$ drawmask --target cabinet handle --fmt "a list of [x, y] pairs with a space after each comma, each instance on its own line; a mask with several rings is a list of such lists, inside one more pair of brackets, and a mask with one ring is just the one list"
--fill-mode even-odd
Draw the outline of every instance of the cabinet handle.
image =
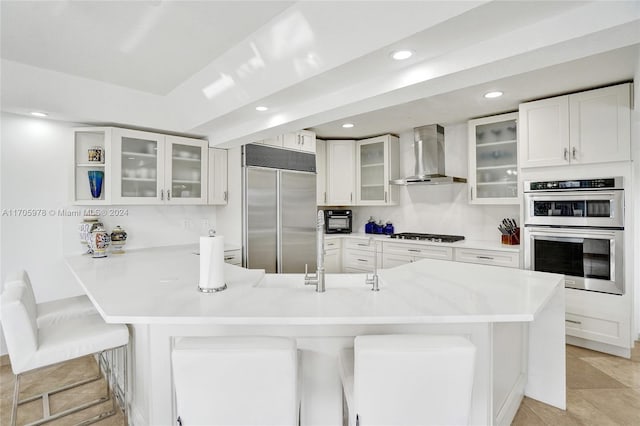
[[577, 151], [575, 147], [573, 147], [572, 150], [572, 157], [575, 161], [577, 158], [576, 154], [577, 152]]
[[476, 256], [478, 259], [493, 260], [494, 260], [494, 258], [489, 256], [481, 256], [480, 255]]
[[582, 324], [581, 321], [577, 321], [568, 319], [565, 319], [565, 323], [566, 322], [574, 324], [578, 324], [578, 325]]
[[225, 191], [223, 193], [223, 199], [225, 202], [228, 201], [228, 193], [229, 192]]
[[161, 190], [160, 192], [161, 200], [164, 200], [164, 190]]
[[473, 197], [473, 187], [470, 187], [470, 200], [471, 200], [475, 199]]
[[358, 246], [363, 246], [368, 247], [369, 245], [370, 244], [357, 243]]
[[324, 202], [326, 205], [327, 201], [327, 194], [328, 193], [324, 192]]
[[167, 201], [170, 201], [171, 199], [170, 190], [167, 190]]
[[563, 153], [564, 159], [566, 162], [568, 159], [568, 148], [565, 147], [564, 150], [564, 155]]
[[353, 200], [353, 194], [351, 191], [350, 196], [350, 202], [354, 201]]
[[408, 249], [408, 251], [413, 252], [418, 252], [418, 253], [422, 251], [418, 249]]
[[358, 258], [357, 260], [361, 262], [368, 262], [368, 260], [364, 259], [362, 259]]
[[224, 257], [225, 262], [226, 261], [235, 259], [234, 258], [234, 256], [228, 256]]
[[332, 246], [336, 244], [334, 243], [328, 243], [325, 245], [330, 246]]

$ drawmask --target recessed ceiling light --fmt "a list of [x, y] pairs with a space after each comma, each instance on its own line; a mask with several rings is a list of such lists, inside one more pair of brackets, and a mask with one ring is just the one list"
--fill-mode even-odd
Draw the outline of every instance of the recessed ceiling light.
[[353, 128], [354, 126], [354, 124], [352, 123], [345, 123], [341, 126], [344, 128]]
[[42, 112], [34, 111], [30, 113], [32, 116], [41, 117], [47, 117], [48, 115], [49, 114]]
[[404, 60], [410, 58], [413, 54], [414, 53], [410, 50], [400, 50], [392, 52], [391, 57], [396, 60]]
[[489, 99], [492, 98], [497, 98], [503, 95], [503, 92], [499, 91], [492, 91], [485, 94], [484, 97]]
[[268, 109], [268, 107], [264, 106], [257, 106], [255, 109], [258, 111], [267, 111]]

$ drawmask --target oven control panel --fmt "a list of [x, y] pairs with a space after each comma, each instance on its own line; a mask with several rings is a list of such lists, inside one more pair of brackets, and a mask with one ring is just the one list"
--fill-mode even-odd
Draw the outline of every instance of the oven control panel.
[[542, 181], [531, 181], [525, 182], [524, 192], [541, 191], [551, 191], [574, 190], [597, 189], [622, 189], [622, 177], [616, 177], [614, 178], [604, 178], [592, 179], [570, 180]]

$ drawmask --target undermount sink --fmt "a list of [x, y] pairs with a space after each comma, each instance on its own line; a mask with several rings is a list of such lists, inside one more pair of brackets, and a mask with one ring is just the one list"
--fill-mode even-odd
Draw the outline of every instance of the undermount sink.
[[[254, 286], [264, 288], [307, 288], [312, 289], [316, 286], [305, 286], [304, 281], [304, 274], [267, 274]], [[365, 284], [365, 274], [325, 274], [325, 285], [327, 290], [342, 288], [351, 288], [356, 289], [358, 288], [367, 289], [372, 286]]]

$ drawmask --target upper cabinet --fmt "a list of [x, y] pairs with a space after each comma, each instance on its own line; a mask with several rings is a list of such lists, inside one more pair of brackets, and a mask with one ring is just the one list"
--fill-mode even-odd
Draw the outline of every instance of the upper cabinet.
[[631, 159], [630, 140], [630, 103], [631, 83], [619, 85], [520, 104], [519, 113], [520, 162], [521, 168], [576, 164], [587, 164], [618, 161], [627, 161]]
[[333, 205], [338, 206], [353, 205], [355, 201], [356, 183], [355, 141], [351, 140], [328, 140], [326, 143], [326, 156], [327, 160], [326, 168], [327, 172], [326, 189], [326, 205]]
[[518, 204], [518, 157], [517, 122], [518, 112], [472, 120], [468, 122], [469, 145], [469, 169], [470, 203], [477, 204]]
[[316, 141], [316, 189], [317, 205], [321, 206], [326, 205], [327, 199], [327, 170], [326, 147], [326, 141], [318, 139]]
[[398, 187], [389, 184], [389, 180], [399, 178], [399, 140], [396, 136], [386, 135], [357, 141], [356, 144], [356, 205], [383, 205], [398, 204]]
[[209, 148], [208, 181], [208, 204], [215, 205], [225, 205], [228, 201], [227, 152], [225, 149]]
[[389, 180], [398, 178], [400, 173], [399, 158], [399, 138], [390, 134], [362, 140], [338, 140], [318, 141], [316, 145], [316, 162], [318, 174], [317, 182], [317, 205], [338, 206], [369, 205], [390, 205], [397, 204], [399, 196], [398, 187], [389, 185]]
[[[208, 141], [119, 128], [77, 128], [75, 134], [74, 201], [78, 204], [205, 204], [207, 199]], [[103, 165], [95, 161], [83, 161], [91, 157], [102, 156]], [[97, 194], [97, 185], [101, 186], [101, 192]], [[94, 171], [102, 173], [85, 173]]]
[[207, 141], [125, 129], [114, 129], [112, 163], [113, 161], [113, 181], [112, 196], [114, 204], [205, 204], [207, 193]]
[[303, 130], [300, 131], [278, 135], [273, 138], [255, 142], [288, 149], [297, 150], [314, 153], [316, 152], [316, 136], [314, 132]]
[[111, 128], [96, 127], [76, 128], [74, 134], [74, 162], [73, 199], [76, 204], [111, 204], [111, 187], [109, 181], [111, 174]]

